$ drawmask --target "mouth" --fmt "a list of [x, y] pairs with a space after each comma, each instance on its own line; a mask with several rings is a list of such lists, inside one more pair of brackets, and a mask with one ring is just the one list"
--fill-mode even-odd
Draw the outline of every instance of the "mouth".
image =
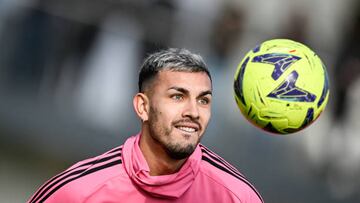
[[185, 133], [195, 133], [199, 131], [200, 129], [200, 128], [197, 124], [189, 123], [183, 123], [175, 125], [175, 129], [176, 128], [179, 130], [184, 132]]

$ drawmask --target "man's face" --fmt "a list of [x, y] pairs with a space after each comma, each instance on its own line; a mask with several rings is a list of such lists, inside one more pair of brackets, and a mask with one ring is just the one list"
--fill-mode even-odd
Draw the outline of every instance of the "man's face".
[[161, 71], [154, 80], [149, 95], [150, 106], [149, 115], [149, 135], [162, 146], [171, 158], [176, 159], [182, 159], [190, 156], [195, 149], [205, 131], [211, 115], [211, 107], [212, 91], [210, 79], [206, 73], [202, 72], [187, 72]]

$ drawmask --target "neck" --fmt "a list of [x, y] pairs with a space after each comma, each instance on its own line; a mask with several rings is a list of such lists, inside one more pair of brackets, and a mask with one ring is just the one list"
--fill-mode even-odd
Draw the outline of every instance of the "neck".
[[166, 175], [170, 174], [175, 173], [180, 170], [180, 169], [186, 160], [187, 159], [176, 160], [169, 157], [163, 146], [151, 137], [146, 131], [142, 130], [142, 133], [139, 144], [144, 157], [149, 167], [151, 176]]

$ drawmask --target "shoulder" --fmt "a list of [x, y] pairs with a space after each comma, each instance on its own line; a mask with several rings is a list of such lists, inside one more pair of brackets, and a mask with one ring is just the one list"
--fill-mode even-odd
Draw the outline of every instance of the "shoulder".
[[52, 178], [40, 187], [28, 202], [30, 203], [41, 202], [80, 202], [105, 182], [113, 177], [119, 176], [122, 170], [121, 170], [122, 158], [121, 160], [122, 145], [98, 156], [81, 161], [73, 165], [66, 170]]
[[216, 182], [219, 187], [223, 187], [235, 196], [242, 202], [260, 203], [264, 201], [263, 200], [260, 194], [252, 184], [248, 181], [246, 177], [242, 174], [233, 166], [226, 161], [221, 157], [204, 146], [200, 144], [200, 148], [202, 152], [202, 156], [201, 167], [200, 172], [213, 182]]

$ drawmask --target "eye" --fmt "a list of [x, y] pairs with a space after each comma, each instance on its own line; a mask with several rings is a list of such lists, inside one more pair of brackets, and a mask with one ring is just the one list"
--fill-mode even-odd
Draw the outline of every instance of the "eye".
[[208, 105], [210, 103], [210, 99], [206, 97], [202, 98], [201, 98], [197, 101], [202, 105]]
[[174, 94], [176, 95], [172, 95], [171, 98], [176, 101], [179, 101], [183, 99], [183, 96], [179, 94]]

